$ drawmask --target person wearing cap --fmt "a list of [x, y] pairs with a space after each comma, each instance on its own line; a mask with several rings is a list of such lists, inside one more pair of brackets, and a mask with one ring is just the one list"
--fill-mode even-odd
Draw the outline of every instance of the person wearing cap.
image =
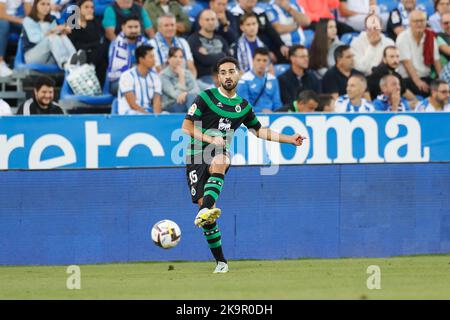
[[145, 44], [140, 46], [135, 50], [135, 54], [137, 65], [122, 74], [119, 81], [118, 100], [118, 113], [121, 115], [133, 115], [155, 113], [161, 113], [161, 94], [162, 90], [161, 81], [158, 74], [151, 70], [155, 65], [155, 60], [153, 47]]

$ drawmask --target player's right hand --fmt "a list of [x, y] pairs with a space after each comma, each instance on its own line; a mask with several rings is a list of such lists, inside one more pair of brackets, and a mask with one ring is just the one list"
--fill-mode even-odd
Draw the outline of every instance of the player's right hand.
[[212, 144], [222, 147], [226, 146], [225, 145], [225, 140], [220, 136], [216, 136], [212, 137], [211, 145]]

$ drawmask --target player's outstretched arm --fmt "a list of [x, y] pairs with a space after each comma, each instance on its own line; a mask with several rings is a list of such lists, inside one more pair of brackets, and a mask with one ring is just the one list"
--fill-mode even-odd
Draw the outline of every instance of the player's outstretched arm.
[[303, 140], [307, 138], [305, 137], [304, 137], [299, 134], [290, 135], [280, 134], [271, 130], [272, 129], [266, 128], [260, 128], [259, 130], [255, 132], [255, 135], [260, 138], [265, 140], [277, 142], [282, 143], [287, 143], [292, 144], [296, 146], [301, 146], [303, 142]]
[[221, 137], [215, 136], [217, 137], [210, 136], [206, 134], [205, 134], [194, 125], [194, 122], [188, 119], [184, 119], [182, 126], [182, 128], [183, 132], [189, 135], [193, 138], [197, 140], [216, 145], [223, 146], [225, 145], [225, 140]]

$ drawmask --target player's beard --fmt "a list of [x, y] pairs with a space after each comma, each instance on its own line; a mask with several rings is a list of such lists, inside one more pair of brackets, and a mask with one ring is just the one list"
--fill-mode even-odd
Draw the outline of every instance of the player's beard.
[[235, 82], [231, 80], [232, 81], [226, 81], [222, 83], [221, 82], [221, 87], [226, 90], [229, 91], [231, 91], [235, 89], [237, 85], [237, 82]]

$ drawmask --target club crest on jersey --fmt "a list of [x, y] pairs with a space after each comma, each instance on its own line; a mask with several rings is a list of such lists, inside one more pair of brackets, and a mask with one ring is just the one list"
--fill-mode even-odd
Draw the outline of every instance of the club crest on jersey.
[[221, 130], [230, 131], [231, 129], [231, 121], [227, 118], [221, 118], [219, 121], [218, 131], [219, 130], [223, 131]]
[[192, 104], [188, 111], [188, 115], [193, 116], [197, 108], [197, 106], [194, 102], [194, 104]]
[[222, 108], [223, 106], [221, 102], [218, 102], [217, 105], [217, 107]]
[[191, 195], [194, 196], [196, 195], [196, 191], [194, 187], [192, 187], [191, 190]]
[[235, 106], [235, 111], [239, 113], [242, 111], [241, 107], [239, 104]]

